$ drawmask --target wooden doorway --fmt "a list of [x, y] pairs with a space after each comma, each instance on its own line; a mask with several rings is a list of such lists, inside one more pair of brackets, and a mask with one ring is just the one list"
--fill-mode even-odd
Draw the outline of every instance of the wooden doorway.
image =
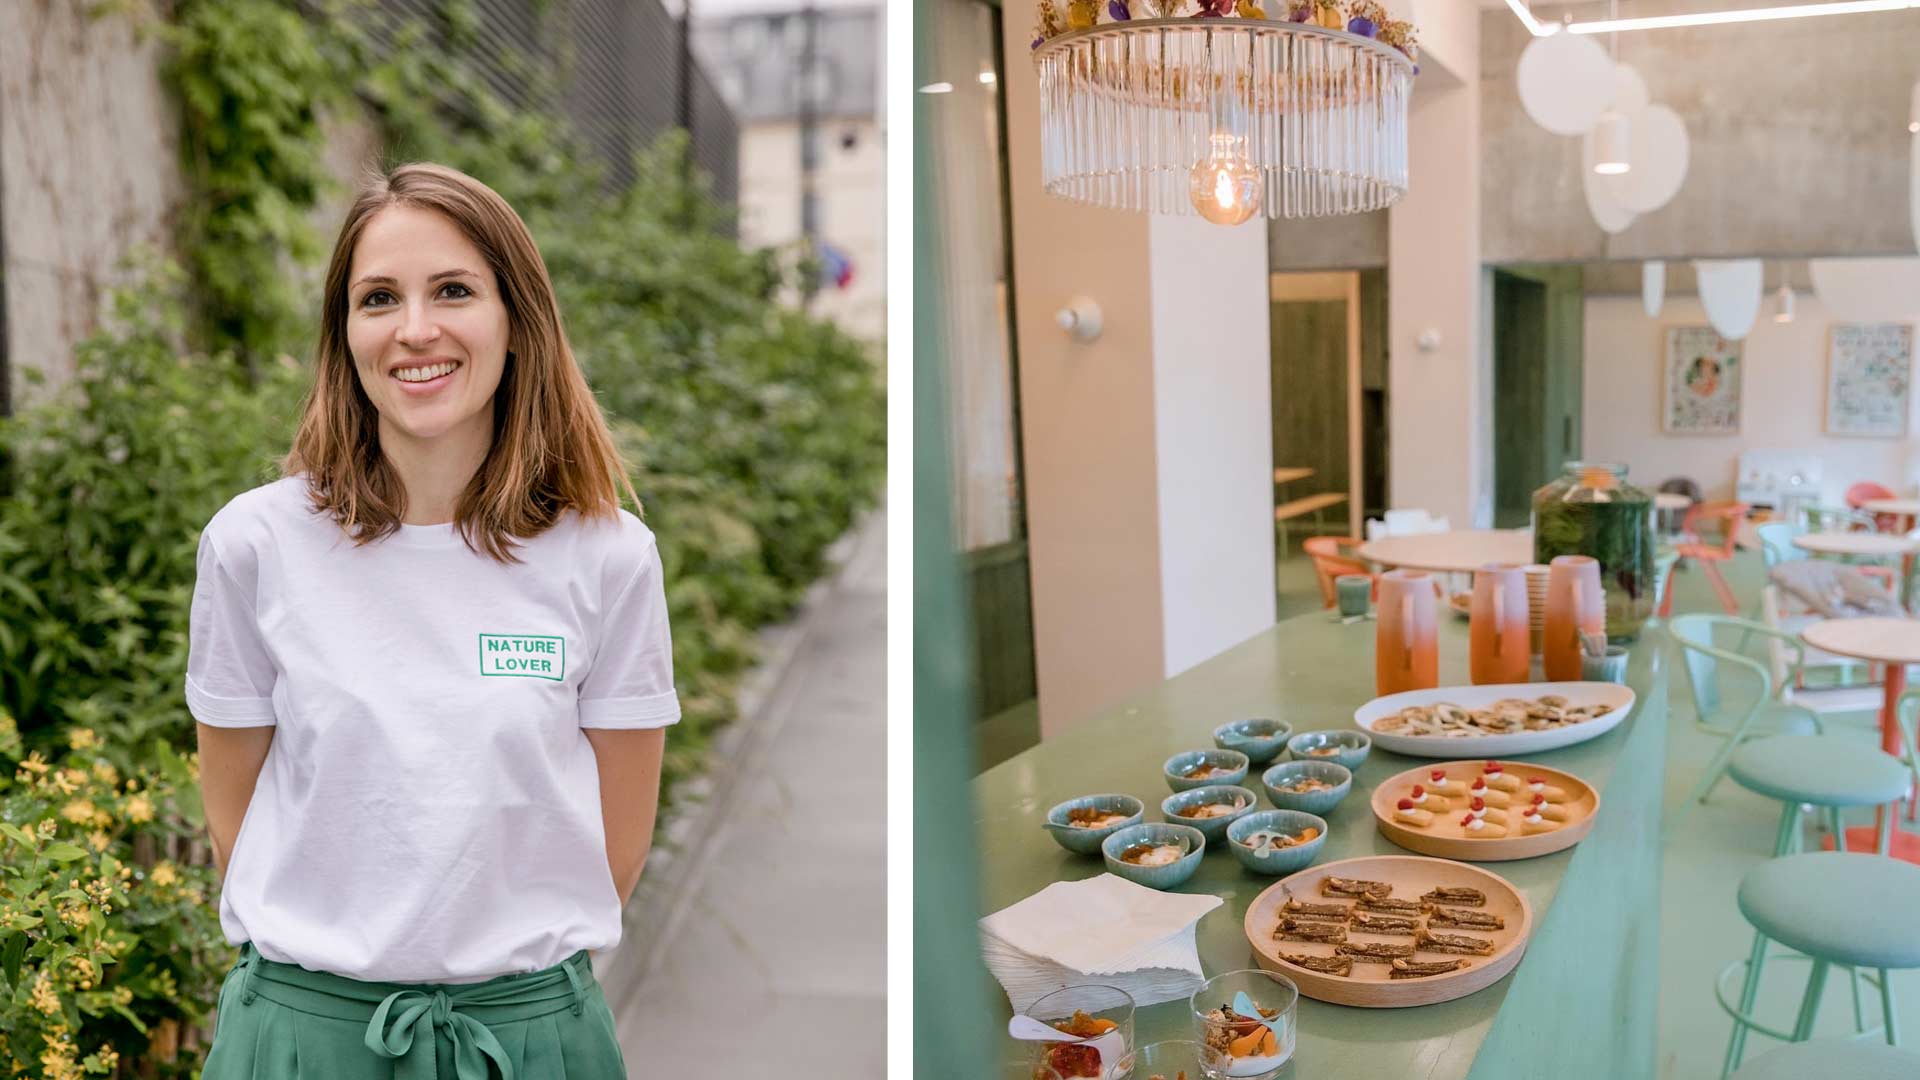
[[1321, 531], [1359, 536], [1368, 511], [1383, 506], [1386, 486], [1385, 274], [1377, 270], [1317, 273], [1279, 273], [1271, 276], [1271, 383], [1276, 516], [1313, 504], [1316, 509], [1276, 521], [1288, 540], [1282, 559], [1298, 550], [1297, 538]]

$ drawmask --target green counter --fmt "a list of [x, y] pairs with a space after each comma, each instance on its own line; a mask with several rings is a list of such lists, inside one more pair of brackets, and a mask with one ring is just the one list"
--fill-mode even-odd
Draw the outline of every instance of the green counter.
[[[1301, 999], [1296, 1061], [1282, 1077], [1340, 1080], [1654, 1076], [1661, 815], [1667, 720], [1667, 656], [1664, 630], [1651, 623], [1632, 652], [1629, 681], [1638, 699], [1632, 716], [1603, 737], [1526, 759], [1575, 773], [1601, 792], [1602, 807], [1589, 837], [1568, 851], [1527, 860], [1481, 864], [1523, 889], [1537, 916], [1532, 940], [1516, 971], [1489, 988], [1455, 1001], [1407, 1009], [1360, 1009]], [[1147, 803], [1146, 821], [1162, 820], [1158, 803], [1170, 793], [1159, 770], [1178, 751], [1212, 748], [1211, 730], [1220, 723], [1253, 716], [1284, 719], [1298, 731], [1351, 727], [1353, 710], [1373, 697], [1373, 621], [1344, 625], [1316, 612], [1286, 622], [1057, 736], [979, 776], [974, 785], [986, 913], [999, 910], [1058, 880], [1075, 880], [1105, 872], [1100, 859], [1066, 853], [1039, 825], [1048, 807], [1076, 795], [1110, 791], [1131, 793]], [[1198, 873], [1178, 891], [1215, 894], [1227, 901], [1199, 922], [1198, 947], [1206, 974], [1258, 966], [1241, 924], [1250, 902], [1277, 879], [1246, 872], [1229, 852], [1209, 850]], [[1407, 853], [1379, 835], [1368, 806], [1374, 785], [1422, 761], [1375, 748], [1357, 774], [1353, 790], [1329, 816], [1329, 837], [1316, 864], [1365, 855]], [[1135, 1016], [1138, 1042], [1194, 1037], [1183, 999], [1144, 1008]], [[1443, 613], [1441, 684], [1468, 682], [1466, 622]], [[1245, 783], [1269, 806], [1254, 774]]]

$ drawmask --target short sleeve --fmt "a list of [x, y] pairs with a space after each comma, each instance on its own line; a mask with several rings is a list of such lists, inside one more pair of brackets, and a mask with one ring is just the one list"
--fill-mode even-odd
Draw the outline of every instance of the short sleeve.
[[581, 728], [642, 729], [666, 727], [679, 721], [681, 712], [673, 682], [672, 651], [658, 548], [649, 542], [644, 558], [634, 574], [606, 608], [592, 666], [582, 682], [579, 699], [579, 719]]
[[190, 609], [189, 644], [185, 691], [190, 713], [200, 722], [217, 727], [247, 727], [272, 726], [277, 722], [272, 699], [278, 673], [260, 633], [252, 591], [239, 583], [224, 563], [209, 532], [203, 531], [199, 543], [196, 579]]

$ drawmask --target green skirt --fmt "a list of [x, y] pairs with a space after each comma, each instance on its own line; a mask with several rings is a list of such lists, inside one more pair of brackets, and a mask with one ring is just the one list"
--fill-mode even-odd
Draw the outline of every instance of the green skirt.
[[548, 969], [470, 984], [402, 984], [365, 982], [264, 959], [248, 941], [220, 989], [214, 1036], [201, 1080], [627, 1080], [612, 1016], [585, 950]]

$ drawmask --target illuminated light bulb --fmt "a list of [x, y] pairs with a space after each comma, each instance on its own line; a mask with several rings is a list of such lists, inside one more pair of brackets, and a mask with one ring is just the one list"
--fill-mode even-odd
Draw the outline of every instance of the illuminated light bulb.
[[1190, 202], [1203, 218], [1212, 223], [1231, 226], [1241, 224], [1260, 212], [1264, 188], [1261, 172], [1247, 161], [1240, 148], [1241, 140], [1228, 133], [1217, 133], [1211, 136], [1211, 150], [1207, 159], [1195, 165], [1190, 176]]
[[1773, 318], [1776, 323], [1791, 323], [1794, 319], [1794, 292], [1788, 284], [1782, 284], [1776, 293], [1776, 311]]
[[1595, 157], [1594, 172], [1603, 175], [1618, 175], [1628, 173], [1631, 167], [1629, 161], [1630, 125], [1627, 117], [1621, 113], [1610, 110], [1602, 114], [1595, 125]]

